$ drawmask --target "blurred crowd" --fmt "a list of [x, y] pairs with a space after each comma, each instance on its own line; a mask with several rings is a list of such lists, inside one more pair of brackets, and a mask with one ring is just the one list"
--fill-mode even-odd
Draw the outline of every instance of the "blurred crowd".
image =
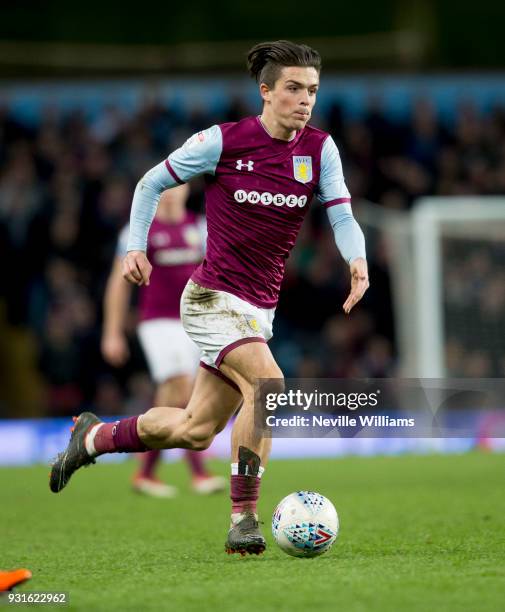
[[505, 244], [502, 236], [501, 240], [483, 242], [479, 237], [459, 239], [444, 239], [443, 244], [444, 258], [445, 298], [444, 302], [446, 337], [446, 363], [448, 375], [455, 377], [491, 378], [505, 378], [504, 334], [505, 330], [505, 273], [502, 268], [505, 257]]
[[[145, 100], [134, 114], [125, 114], [120, 107], [109, 106], [97, 117], [90, 118], [83, 108], [64, 113], [55, 107], [46, 109], [37, 125], [26, 125], [15, 119], [7, 107], [0, 107], [0, 252], [4, 277], [0, 287], [0, 315], [3, 319], [3, 330], [21, 330], [32, 338], [26, 359], [26, 385], [31, 385], [30, 372], [36, 376], [41, 390], [40, 415], [72, 415], [86, 406], [106, 415], [142, 410], [150, 404], [152, 388], [135, 337], [135, 308], [130, 315], [129, 330], [132, 346], [132, 361], [120, 371], [113, 371], [100, 357], [101, 305], [105, 283], [113, 257], [118, 233], [128, 219], [133, 190], [140, 177], [194, 132], [219, 122], [236, 120], [259, 109], [250, 109], [242, 100], [234, 100], [218, 115], [167, 106], [154, 99]], [[505, 109], [497, 108], [480, 115], [470, 103], [460, 105], [450, 124], [442, 123], [429, 100], [420, 100], [413, 105], [408, 121], [392, 121], [376, 99], [371, 101], [368, 112], [359, 120], [347, 120], [336, 100], [325, 116], [316, 116], [313, 123], [331, 132], [341, 152], [347, 183], [359, 215], [359, 201], [365, 199], [393, 209], [407, 210], [422, 195], [503, 194], [505, 190]], [[371, 287], [363, 303], [347, 318], [341, 308], [350, 287], [347, 268], [338, 256], [324, 209], [314, 202], [288, 266], [274, 328], [273, 351], [286, 375], [311, 377], [344, 376], [380, 377], [394, 375], [397, 368], [388, 257], [380, 242], [369, 252]], [[203, 180], [193, 182], [189, 207], [203, 212]], [[503, 277], [490, 311], [503, 313]], [[457, 293], [458, 272], [451, 275], [453, 291]], [[3, 360], [8, 360], [10, 348], [3, 343]]]

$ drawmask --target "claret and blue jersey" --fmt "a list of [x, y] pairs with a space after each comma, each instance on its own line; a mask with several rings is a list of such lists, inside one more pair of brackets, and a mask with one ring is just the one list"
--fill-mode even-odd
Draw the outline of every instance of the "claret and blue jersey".
[[357, 257], [365, 257], [364, 240], [361, 230], [352, 216], [349, 193], [345, 184], [338, 150], [332, 138], [323, 131], [307, 126], [290, 141], [275, 139], [269, 135], [258, 117], [249, 117], [237, 122], [215, 126], [194, 135], [179, 149], [170, 154], [166, 161], [147, 173], [137, 188], [132, 209], [131, 228], [128, 250], [145, 250], [145, 230], [154, 214], [157, 200], [162, 190], [203, 174], [206, 178], [205, 196], [208, 236], [206, 257], [191, 278], [202, 286], [229, 292], [260, 308], [273, 308], [277, 302], [286, 262], [314, 194], [326, 206], [335, 234], [337, 245], [345, 259], [350, 262]]

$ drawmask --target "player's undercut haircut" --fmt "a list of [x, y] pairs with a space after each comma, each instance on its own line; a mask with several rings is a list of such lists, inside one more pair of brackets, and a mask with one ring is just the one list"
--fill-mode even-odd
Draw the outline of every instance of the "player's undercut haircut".
[[259, 84], [264, 83], [270, 88], [274, 88], [275, 83], [280, 76], [283, 67], [314, 67], [319, 74], [321, 67], [321, 58], [318, 52], [312, 48], [303, 44], [299, 44], [284, 40], [280, 40], [273, 42], [266, 42], [257, 44], [248, 52], [247, 59], [247, 66], [251, 75]]

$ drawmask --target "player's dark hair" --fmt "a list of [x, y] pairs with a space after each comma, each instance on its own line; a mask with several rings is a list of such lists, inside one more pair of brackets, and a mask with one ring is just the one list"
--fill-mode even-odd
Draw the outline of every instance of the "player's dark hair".
[[247, 66], [251, 75], [259, 83], [265, 83], [270, 88], [274, 87], [283, 67], [314, 67], [319, 74], [321, 67], [321, 58], [318, 52], [312, 48], [303, 44], [299, 44], [284, 40], [280, 40], [273, 42], [266, 42], [257, 44], [248, 52], [247, 59]]

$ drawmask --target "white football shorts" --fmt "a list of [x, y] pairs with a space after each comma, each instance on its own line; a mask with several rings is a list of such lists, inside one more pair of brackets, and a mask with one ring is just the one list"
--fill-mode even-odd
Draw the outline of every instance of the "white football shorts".
[[181, 319], [185, 330], [201, 351], [201, 361], [211, 367], [219, 367], [226, 354], [239, 345], [244, 343], [257, 341], [266, 343], [272, 336], [272, 326], [275, 312], [275, 308], [269, 309], [261, 309], [227, 292], [205, 288], [189, 279], [181, 298]]
[[154, 319], [142, 321], [137, 328], [138, 336], [147, 361], [151, 376], [156, 383], [160, 384], [173, 377], [184, 375], [194, 376], [198, 369], [200, 352], [198, 348], [187, 335], [180, 320], [167, 318]]

